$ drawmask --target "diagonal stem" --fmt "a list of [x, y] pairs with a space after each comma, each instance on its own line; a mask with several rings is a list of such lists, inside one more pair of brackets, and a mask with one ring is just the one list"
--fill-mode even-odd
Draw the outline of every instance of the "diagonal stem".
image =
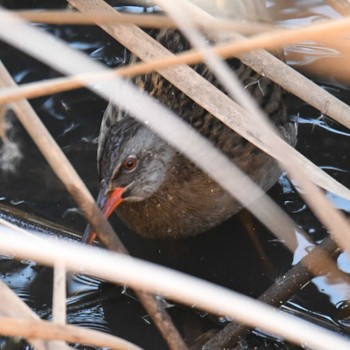
[[[14, 103], [11, 105], [17, 116], [49, 163], [56, 174], [65, 186], [85, 215], [90, 224], [98, 234], [98, 237], [107, 248], [113, 251], [121, 253], [128, 254], [126, 249], [108, 222], [103, 216], [97, 206], [92, 196], [62, 151], [47, 130], [27, 100], [23, 100]], [[170, 317], [155, 298], [149, 294], [139, 291], [136, 293], [142, 301], [145, 308], [168, 343], [171, 349], [181, 349], [185, 350], [187, 348], [180, 335], [173, 324]], [[0, 61], [0, 80], [4, 86], [15, 86], [15, 83], [2, 63]]]

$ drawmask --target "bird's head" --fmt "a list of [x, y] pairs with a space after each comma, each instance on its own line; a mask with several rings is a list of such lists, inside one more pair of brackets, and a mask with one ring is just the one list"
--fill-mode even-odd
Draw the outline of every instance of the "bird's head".
[[[100, 144], [100, 148], [98, 154], [98, 164], [100, 180], [99, 192], [97, 203], [105, 216], [108, 218], [118, 205], [125, 201], [142, 201], [153, 195], [164, 181], [172, 157], [175, 151], [154, 133], [145, 126], [129, 118], [126, 118], [111, 126], [104, 137], [104, 143]], [[95, 237], [88, 238], [87, 236], [92, 234], [90, 229], [90, 234], [85, 231], [84, 240], [91, 243]]]

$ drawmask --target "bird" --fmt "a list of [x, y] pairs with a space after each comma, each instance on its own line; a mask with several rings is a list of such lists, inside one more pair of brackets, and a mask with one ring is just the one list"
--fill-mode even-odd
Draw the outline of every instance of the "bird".
[[[110, 103], [105, 112], [102, 120], [98, 144], [97, 158], [99, 178], [99, 192], [97, 203], [107, 218], [115, 211], [122, 221], [134, 232], [146, 238], [165, 239], [176, 239], [194, 236], [213, 228], [231, 217], [242, 209], [242, 205], [210, 177], [178, 151], [163, 140], [143, 123], [139, 122]], [[153, 72], [133, 79], [135, 84], [143, 91], [155, 98], [174, 112], [218, 148], [256, 183], [265, 191], [269, 190], [276, 182], [281, 172], [275, 160], [228, 127], [180, 91], [157, 72]], [[247, 91], [252, 95], [287, 142], [294, 146], [296, 141], [296, 127], [288, 117], [282, 88], [264, 76], [260, 75], [245, 65], [238, 58], [233, 58], [226, 61], [239, 78]], [[152, 31], [152, 36], [174, 54], [190, 49], [190, 45], [181, 32], [175, 29]], [[191, 67], [214, 85], [225, 92], [213, 74], [205, 64], [198, 64]], [[91, 243], [92, 229], [86, 229], [83, 241]], [[136, 60], [132, 55], [131, 61]]]

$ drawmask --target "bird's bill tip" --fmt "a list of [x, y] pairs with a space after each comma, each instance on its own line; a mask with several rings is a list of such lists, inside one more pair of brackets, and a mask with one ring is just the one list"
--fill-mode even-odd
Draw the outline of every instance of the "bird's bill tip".
[[122, 196], [125, 189], [126, 188], [120, 187], [118, 187], [109, 193], [107, 196], [105, 204], [101, 207], [103, 215], [108, 219], [111, 214], [119, 205], [123, 200]]
[[[125, 189], [122, 186], [111, 191], [106, 197], [104, 190], [100, 191], [97, 202], [103, 214], [107, 219], [123, 200], [122, 196]], [[87, 244], [91, 244], [95, 239], [97, 235], [89, 224], [86, 229], [82, 238], [82, 242]]]

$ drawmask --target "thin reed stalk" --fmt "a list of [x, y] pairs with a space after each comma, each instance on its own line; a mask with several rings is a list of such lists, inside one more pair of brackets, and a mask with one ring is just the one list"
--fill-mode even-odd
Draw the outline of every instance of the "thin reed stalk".
[[[93, 13], [84, 13], [69, 11], [42, 11], [38, 12], [34, 11], [25, 11], [13, 11], [14, 14], [28, 21], [50, 24], [63, 25], [95, 25], [97, 19], [100, 23], [111, 24], [115, 24], [115, 17], [108, 14], [102, 14], [97, 11]], [[226, 20], [213, 18], [209, 21], [203, 21], [201, 16], [192, 16], [194, 22], [197, 27], [203, 30], [218, 31], [232, 31], [239, 32], [243, 34], [250, 34], [259, 33], [273, 29], [273, 25], [255, 22]], [[118, 24], [134, 24], [144, 28], [176, 28], [175, 24], [169, 17], [162, 15], [144, 14], [129, 14], [123, 13], [118, 19]], [[0, 24], [1, 25], [6, 25], [6, 22]]]
[[101, 347], [119, 350], [142, 350], [141, 348], [131, 343], [120, 338], [96, 331], [76, 326], [52, 323], [48, 321], [38, 320], [27, 320], [18, 315], [18, 318], [5, 316], [0, 318], [0, 334], [5, 336], [18, 337], [23, 337], [27, 339], [58, 340], [85, 345]]
[[[53, 322], [58, 325], [66, 325], [66, 270], [64, 265], [61, 261], [57, 261], [54, 265], [54, 272], [53, 291], [52, 310]], [[65, 345], [66, 345], [64, 341], [55, 340], [53, 343], [57, 350], [64, 349]]]
[[56, 261], [54, 268], [54, 275], [53, 298], [53, 321], [58, 324], [66, 324], [66, 270], [64, 265], [60, 261]]

